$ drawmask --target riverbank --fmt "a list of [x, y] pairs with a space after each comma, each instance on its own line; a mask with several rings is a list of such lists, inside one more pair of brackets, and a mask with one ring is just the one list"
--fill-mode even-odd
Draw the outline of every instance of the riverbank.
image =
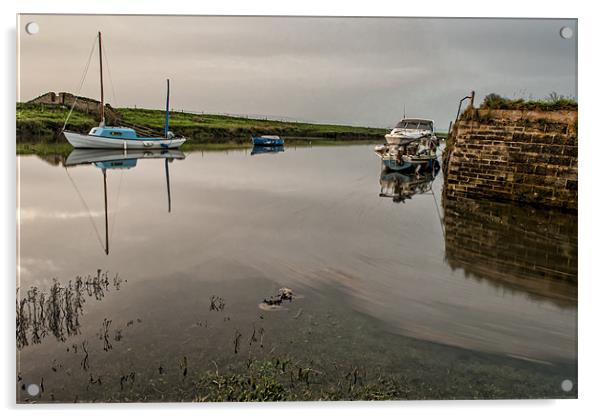
[[[387, 130], [380, 128], [362, 127], [328, 124], [316, 124], [205, 114], [200, 114], [172, 111], [170, 115], [170, 129], [188, 139], [188, 144], [240, 144], [247, 143], [251, 134], [266, 134], [279, 135], [287, 139], [311, 138], [315, 140], [332, 141], [381, 141]], [[64, 136], [60, 134], [64, 122], [69, 112], [68, 107], [56, 105], [17, 103], [16, 110], [17, 143], [66, 143]], [[121, 116], [123, 125], [141, 128], [146, 131], [153, 131], [161, 135], [164, 124], [164, 112], [160, 110], [122, 108], [116, 109]], [[95, 115], [74, 110], [65, 129], [85, 133], [98, 124]]]
[[[16, 155], [61, 155], [66, 156], [76, 149], [66, 142], [58, 143], [50, 143], [46, 142], [30, 143], [17, 142], [16, 147]], [[362, 145], [381, 143], [375, 140], [327, 140], [311, 138], [296, 138], [294, 139], [288, 139], [285, 147], [294, 147], [331, 146]], [[253, 147], [250, 141], [245, 142], [206, 143], [186, 143], [178, 149], [185, 152], [192, 151], [223, 151], [245, 149], [252, 149]]]

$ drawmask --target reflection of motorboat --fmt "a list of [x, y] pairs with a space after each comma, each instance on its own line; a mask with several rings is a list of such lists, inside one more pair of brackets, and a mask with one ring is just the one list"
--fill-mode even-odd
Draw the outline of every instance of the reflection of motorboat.
[[422, 194], [431, 191], [431, 186], [439, 170], [438, 163], [433, 170], [425, 172], [421, 174], [404, 174], [397, 172], [392, 172], [384, 171], [381, 173], [380, 182], [381, 189], [379, 195], [381, 197], [385, 197], [392, 198], [393, 202], [405, 202], [406, 199], [411, 199], [415, 194]]
[[284, 146], [280, 145], [281, 146], [253, 146], [253, 148], [251, 152], [251, 155], [261, 154], [268, 153], [273, 153], [284, 152]]
[[101, 169], [103, 177], [104, 195], [105, 231], [105, 253], [109, 255], [109, 236], [108, 213], [107, 178], [107, 170], [119, 170], [130, 169], [136, 167], [138, 159], [164, 159], [167, 190], [168, 206], [168, 212], [171, 212], [171, 191], [170, 186], [169, 163], [176, 159], [185, 159], [185, 154], [181, 151], [172, 149], [154, 150], [135, 150], [125, 151], [113, 149], [74, 149], [68, 156], [63, 164], [72, 183], [81, 199], [83, 204], [87, 207], [85, 202], [75, 183], [68, 174], [68, 167], [91, 164]]

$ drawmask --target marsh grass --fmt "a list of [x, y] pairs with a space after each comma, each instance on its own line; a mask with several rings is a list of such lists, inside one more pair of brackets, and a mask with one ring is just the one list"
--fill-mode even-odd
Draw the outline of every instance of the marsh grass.
[[522, 98], [516, 99], [510, 99], [494, 93], [488, 94], [484, 99], [480, 109], [503, 110], [533, 110], [548, 111], [571, 110], [578, 110], [578, 103], [573, 99], [552, 92], [549, 96], [543, 99], [535, 100], [526, 100]]

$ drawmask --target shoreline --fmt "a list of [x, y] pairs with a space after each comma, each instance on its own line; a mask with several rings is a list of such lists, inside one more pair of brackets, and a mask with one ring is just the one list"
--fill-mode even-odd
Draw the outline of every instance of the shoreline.
[[[40, 142], [36, 143], [22, 142], [16, 142], [16, 155], [67, 155], [76, 148], [67, 143], [54, 143]], [[307, 139], [303, 140], [299, 138], [295, 140], [290, 140], [285, 143], [284, 147], [301, 147], [326, 146], [372, 145], [381, 143], [375, 140], [341, 140]], [[184, 152], [191, 151], [222, 151], [252, 149], [253, 145], [250, 143], [228, 142], [222, 143], [214, 142], [208, 143], [186, 143], [178, 149]]]

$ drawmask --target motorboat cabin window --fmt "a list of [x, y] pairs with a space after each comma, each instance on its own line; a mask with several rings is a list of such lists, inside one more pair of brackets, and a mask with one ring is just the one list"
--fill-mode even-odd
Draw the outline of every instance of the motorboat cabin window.
[[405, 120], [401, 120], [395, 127], [395, 128], [402, 129], [417, 129], [432, 130], [433, 126], [431, 121], [425, 121]]
[[116, 136], [121, 136], [122, 134], [121, 132], [117, 131], [111, 131], [111, 135]]

